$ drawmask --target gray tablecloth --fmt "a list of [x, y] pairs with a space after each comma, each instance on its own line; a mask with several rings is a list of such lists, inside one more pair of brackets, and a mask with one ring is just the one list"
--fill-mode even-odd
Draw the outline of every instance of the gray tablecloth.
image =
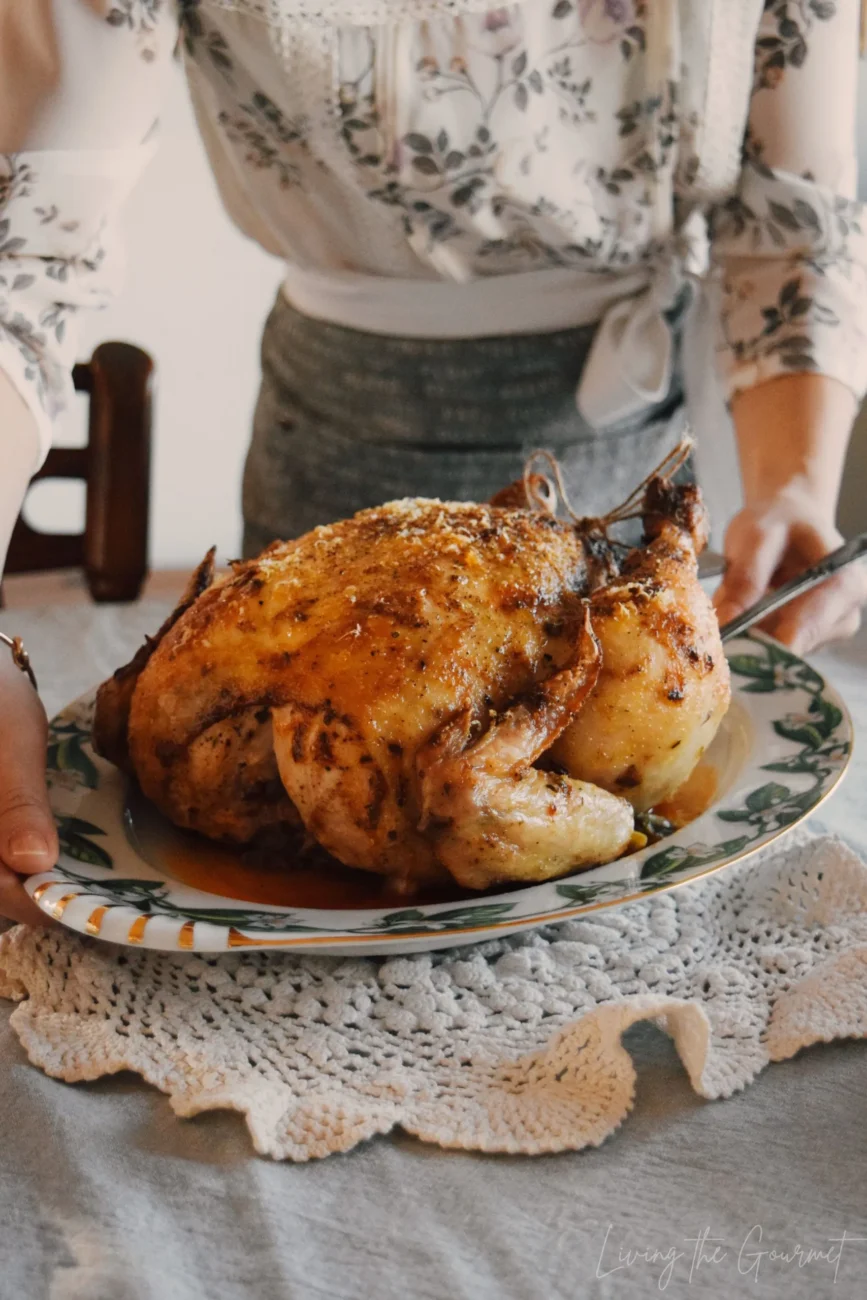
[[[254, 1156], [241, 1118], [224, 1113], [179, 1122], [162, 1096], [129, 1075], [75, 1087], [48, 1079], [29, 1064], [0, 1008], [0, 1300], [276, 1300], [280, 1298], [458, 1300], [463, 1297], [568, 1300], [586, 1297], [647, 1297], [658, 1291], [677, 1297], [863, 1297], [867, 1285], [867, 1047], [854, 1041], [820, 1046], [767, 1071], [744, 1094], [709, 1103], [694, 1095], [669, 1040], [649, 1025], [630, 1031], [627, 1042], [640, 1071], [636, 1109], [626, 1125], [598, 1150], [533, 1159], [444, 1152], [397, 1135], [309, 1166], [275, 1165]], [[109, 672], [161, 617], [162, 607], [145, 604], [128, 611], [71, 607], [0, 615], [0, 629], [20, 633], [31, 648], [47, 705], [56, 708]], [[867, 855], [867, 820], [861, 808], [867, 755], [857, 752], [848, 782], [824, 808], [818, 826], [834, 830]], [[816, 660], [844, 694], [860, 727], [867, 724], [867, 635]]]

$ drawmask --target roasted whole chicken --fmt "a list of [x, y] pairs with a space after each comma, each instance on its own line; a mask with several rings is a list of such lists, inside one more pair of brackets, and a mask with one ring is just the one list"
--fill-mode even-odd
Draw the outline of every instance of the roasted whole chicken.
[[[603, 520], [556, 517], [550, 480], [530, 473], [487, 505], [418, 499], [395, 501], [269, 549], [215, 581], [211, 554], [195, 573], [183, 602], [157, 634], [98, 693], [94, 735], [99, 751], [135, 776], [144, 792], [173, 822], [219, 840], [248, 843], [299, 827], [341, 863], [390, 877], [404, 889], [450, 880], [475, 890], [510, 881], [540, 881], [614, 859], [632, 844], [634, 815], [671, 795], [689, 775], [716, 731], [729, 702], [729, 679], [715, 614], [697, 579], [696, 556], [706, 540], [706, 516], [696, 486], [676, 486], [661, 473], [645, 483], [619, 511]], [[644, 542], [631, 549], [610, 540], [615, 523], [638, 514], [643, 518]]]

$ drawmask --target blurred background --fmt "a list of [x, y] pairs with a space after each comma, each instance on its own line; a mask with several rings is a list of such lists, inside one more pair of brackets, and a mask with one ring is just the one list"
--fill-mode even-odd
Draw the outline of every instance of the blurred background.
[[[126, 208], [123, 224], [129, 264], [124, 292], [110, 309], [84, 319], [79, 354], [84, 360], [101, 340], [123, 339], [142, 345], [157, 362], [151, 540], [151, 564], [159, 570], [190, 567], [214, 541], [223, 560], [237, 554], [240, 536], [240, 480], [258, 382], [258, 349], [262, 326], [281, 279], [281, 266], [237, 232], [223, 212], [198, 138], [181, 70], [175, 67], [167, 92], [160, 149]], [[867, 408], [854, 435], [841, 503], [840, 526], [846, 534], [867, 529]], [[63, 531], [83, 520], [83, 488], [50, 480], [32, 491], [27, 514], [37, 527]], [[861, 193], [867, 196], [867, 64], [862, 64], [860, 117]], [[735, 507], [737, 486], [732, 476], [713, 475], [722, 488], [712, 505], [717, 516]], [[84, 404], [69, 413], [57, 441], [72, 445], [83, 439]]]

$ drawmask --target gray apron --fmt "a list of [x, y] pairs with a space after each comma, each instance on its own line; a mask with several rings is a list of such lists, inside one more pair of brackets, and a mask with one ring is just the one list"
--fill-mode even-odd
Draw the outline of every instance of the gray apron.
[[[262, 348], [262, 380], [243, 483], [244, 555], [255, 555], [275, 538], [287, 539], [385, 501], [408, 496], [484, 501], [520, 476], [527, 453], [538, 447], [548, 447], [561, 461], [572, 502], [581, 513], [600, 515], [621, 501], [681, 437], [684, 425], [682, 388], [678, 366], [667, 398], [633, 421], [599, 435], [585, 423], [576, 407], [575, 392], [596, 328], [592, 325], [543, 334], [448, 340], [392, 338], [320, 322], [297, 312], [280, 292], [265, 327]], [[671, 314], [676, 336], [685, 301]]]

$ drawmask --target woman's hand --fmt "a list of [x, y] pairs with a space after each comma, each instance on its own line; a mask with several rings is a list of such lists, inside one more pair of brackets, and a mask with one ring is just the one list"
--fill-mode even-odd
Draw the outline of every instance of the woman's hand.
[[20, 876], [49, 870], [56, 861], [58, 848], [55, 824], [48, 803], [45, 783], [46, 717], [38, 696], [27, 678], [13, 663], [5, 647], [0, 646], [0, 916], [35, 925], [47, 925], [47, 919], [25, 891]]
[[[728, 567], [714, 601], [722, 625], [773, 588], [801, 573], [844, 542], [835, 525], [837, 499], [847, 445], [856, 410], [855, 398], [843, 385], [825, 376], [805, 373], [782, 376], [739, 394], [732, 403], [746, 507], [729, 524], [724, 546]], [[825, 642], [851, 636], [860, 624], [860, 607], [867, 599], [867, 573], [854, 565], [773, 614], [761, 626], [799, 653], [806, 653]]]
[[[43, 926], [48, 920], [27, 895], [18, 876], [46, 871], [55, 864], [58, 850], [56, 830], [48, 804], [45, 784], [46, 718], [39, 698], [26, 676], [15, 666], [6, 647], [0, 644], [0, 916]], [[8, 377], [0, 369], [0, 576], [8, 542], [35, 464], [37, 449], [37, 433], [34, 419]]]
[[[801, 490], [784, 490], [767, 502], [746, 507], [732, 520], [726, 534], [724, 551], [729, 565], [714, 600], [721, 625], [762, 597], [767, 590], [791, 579], [841, 545], [844, 540], [829, 517]], [[860, 624], [860, 607], [867, 599], [867, 571], [855, 564], [787, 605], [760, 624], [765, 630], [803, 655], [825, 642], [848, 638], [856, 632]]]

